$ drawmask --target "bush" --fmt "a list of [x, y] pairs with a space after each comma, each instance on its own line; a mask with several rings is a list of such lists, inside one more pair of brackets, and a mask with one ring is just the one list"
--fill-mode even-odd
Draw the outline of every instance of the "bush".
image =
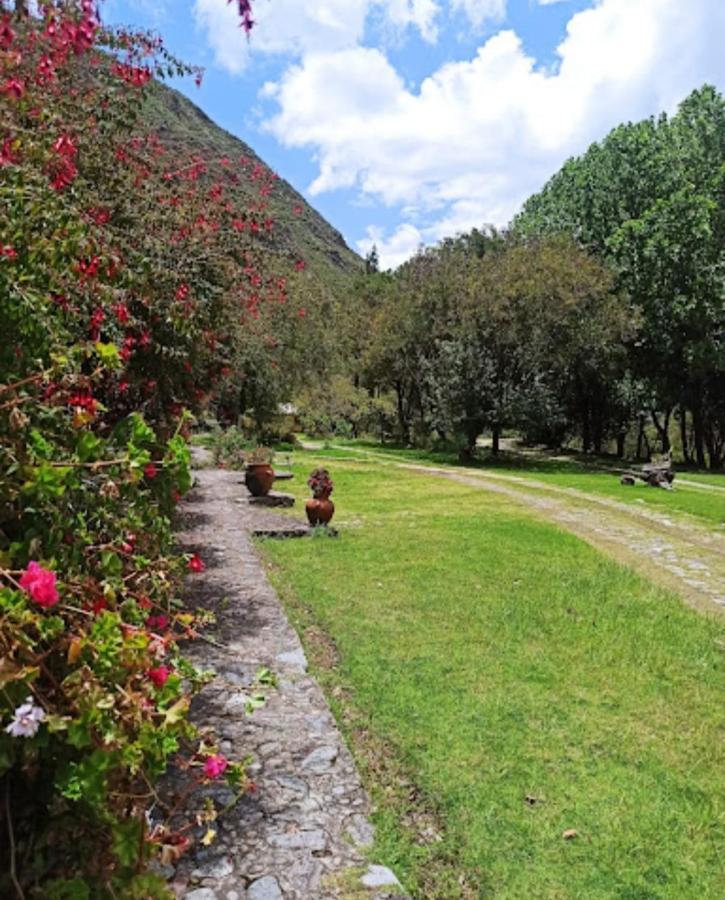
[[[182, 574], [204, 570], [200, 557], [180, 558], [173, 553], [171, 519], [176, 502], [190, 486], [187, 407], [198, 411], [224, 382], [240, 322], [239, 303], [259, 309], [269, 297], [262, 286], [247, 297], [240, 284], [263, 281], [277, 305], [283, 297], [279, 278], [260, 275], [268, 256], [257, 251], [269, 230], [257, 211], [235, 209], [225, 198], [225, 186], [236, 177], [228, 161], [174, 158], [138, 120], [141, 96], [154, 75], [187, 72], [153, 36], [104, 30], [88, 2], [39, 2], [39, 17], [15, 14], [0, 0], [0, 63], [4, 78], [0, 111], [0, 298], [4, 336], [0, 348], [0, 657], [0, 895], [56, 897], [161, 896], [164, 890], [142, 869], [152, 855], [170, 863], [190, 845], [189, 828], [174, 829], [158, 806], [153, 827], [146, 813], [155, 799], [153, 784], [172, 756], [180, 753], [193, 784], [223, 777], [242, 791], [246, 784], [242, 767], [229, 765], [186, 721], [186, 711], [202, 678], [180, 655], [180, 644], [204, 624], [185, 610], [179, 596]], [[274, 179], [260, 168], [253, 179], [265, 197]]]

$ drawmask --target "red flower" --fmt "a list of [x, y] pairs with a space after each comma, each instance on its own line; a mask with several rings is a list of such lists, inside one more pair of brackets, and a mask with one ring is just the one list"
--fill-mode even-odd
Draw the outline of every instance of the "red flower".
[[77, 149], [71, 138], [66, 133], [57, 139], [52, 146], [53, 151], [59, 155], [68, 158], [72, 158], [77, 154]]
[[8, 245], [0, 245], [0, 257], [4, 257], [9, 259], [13, 259], [17, 258], [17, 251], [12, 246]]
[[14, 141], [10, 138], [7, 138], [0, 148], [0, 166], [16, 164], [21, 160], [13, 148]]
[[297, 271], [301, 271], [305, 270], [306, 266], [306, 264], [304, 260], [298, 260], [295, 264], [295, 268]]
[[8, 49], [11, 45], [15, 37], [15, 34], [10, 26], [8, 18], [5, 18], [0, 24], [0, 49]]
[[137, 604], [141, 609], [148, 610], [152, 609], [153, 605], [149, 598], [145, 597], [138, 598]]
[[114, 306], [114, 311], [116, 318], [119, 323], [124, 325], [128, 323], [130, 318], [128, 308], [125, 303], [119, 303]]
[[202, 573], [206, 567], [204, 563], [200, 557], [198, 553], [195, 553], [191, 558], [188, 563], [188, 567], [191, 572], [196, 573]]
[[31, 561], [19, 581], [20, 586], [37, 604], [46, 609], [55, 606], [59, 601], [59, 596], [56, 585], [56, 573], [42, 568], [36, 561]]
[[94, 615], [97, 615], [104, 610], [107, 609], [107, 601], [103, 598], [97, 598], [93, 603], [91, 608]]
[[88, 391], [80, 391], [70, 396], [68, 403], [71, 407], [79, 408], [92, 415], [95, 415], [97, 407], [97, 402]]
[[167, 681], [172, 671], [168, 666], [160, 666], [159, 667], [149, 670], [147, 674], [150, 679], [157, 688], [161, 688]]
[[145, 477], [150, 480], [154, 479], [158, 474], [158, 469], [154, 463], [150, 462], [145, 466], [144, 471]]
[[78, 174], [78, 169], [69, 157], [62, 156], [52, 164], [50, 169], [51, 185], [56, 191], [62, 191], [74, 181]]
[[208, 779], [215, 779], [221, 776], [227, 769], [229, 764], [226, 758], [221, 753], [207, 758], [204, 765], [204, 773]]
[[159, 615], [157, 616], [152, 616], [148, 617], [145, 624], [148, 629], [155, 632], [160, 632], [166, 630], [169, 624], [169, 617], [165, 615]]
[[12, 78], [5, 82], [4, 86], [0, 89], [0, 93], [5, 93], [10, 96], [19, 99], [25, 91], [25, 86], [23, 82], [16, 78]]

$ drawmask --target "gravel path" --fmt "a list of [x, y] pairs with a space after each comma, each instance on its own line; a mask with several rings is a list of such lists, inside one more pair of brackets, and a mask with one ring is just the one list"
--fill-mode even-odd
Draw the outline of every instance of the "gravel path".
[[[180, 861], [171, 880], [177, 896], [195, 900], [325, 900], [329, 898], [400, 898], [403, 892], [391, 871], [371, 864], [364, 853], [372, 846], [374, 833], [368, 818], [369, 804], [353, 762], [317, 683], [308, 673], [303, 649], [266, 577], [250, 536], [257, 530], [289, 529], [290, 518], [250, 506], [238, 473], [207, 468], [197, 471], [197, 485], [183, 507], [185, 529], [178, 537], [184, 549], [200, 553], [207, 566], [205, 573], [189, 580], [189, 605], [214, 610], [218, 619], [210, 635], [215, 643], [196, 642], [189, 655], [200, 668], [216, 670], [218, 676], [193, 703], [192, 718], [199, 726], [213, 725], [222, 741], [221, 750], [233, 761], [252, 756], [251, 772], [257, 791], [239, 802], [218, 822], [218, 840], [209, 848], [201, 847]], [[267, 667], [278, 675], [278, 687], [269, 687], [266, 706], [248, 715], [246, 706], [260, 667]], [[227, 800], [228, 788], [213, 788], [221, 805]]]
[[[357, 449], [365, 463], [373, 461], [432, 476], [444, 478], [505, 496], [549, 521], [553, 521], [609, 555], [637, 569], [661, 585], [680, 594], [687, 602], [702, 611], [725, 612], [725, 532], [711, 530], [681, 515], [670, 517], [665, 513], [578, 490], [515, 475], [409, 463], [392, 455]], [[322, 449], [310, 444], [309, 449]], [[723, 490], [718, 486], [713, 486], [715, 491]]]
[[455, 470], [422, 465], [397, 463], [400, 468], [444, 478], [508, 497], [545, 518], [558, 524], [612, 556], [637, 568], [662, 585], [677, 592], [693, 605], [702, 610], [725, 610], [725, 535], [648, 510], [571, 489], [556, 487], [527, 479], [478, 472], [470, 474]]

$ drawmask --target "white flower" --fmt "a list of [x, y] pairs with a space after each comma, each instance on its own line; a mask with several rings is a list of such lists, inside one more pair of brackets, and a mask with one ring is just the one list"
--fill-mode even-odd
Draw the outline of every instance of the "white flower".
[[17, 708], [14, 714], [15, 718], [5, 730], [13, 737], [33, 737], [39, 729], [41, 723], [45, 718], [45, 713], [43, 709], [33, 703], [32, 697], [28, 697], [23, 705]]

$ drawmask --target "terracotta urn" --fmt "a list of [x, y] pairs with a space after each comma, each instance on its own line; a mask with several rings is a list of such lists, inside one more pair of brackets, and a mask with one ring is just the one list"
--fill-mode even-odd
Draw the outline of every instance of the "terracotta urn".
[[273, 468], [270, 464], [248, 464], [245, 473], [245, 484], [250, 493], [255, 497], [262, 497], [267, 495], [270, 491], [274, 483], [275, 475]]
[[334, 504], [329, 498], [329, 496], [321, 496], [307, 500], [305, 508], [307, 517], [311, 526], [324, 525], [328, 525], [334, 514], [335, 509]]

